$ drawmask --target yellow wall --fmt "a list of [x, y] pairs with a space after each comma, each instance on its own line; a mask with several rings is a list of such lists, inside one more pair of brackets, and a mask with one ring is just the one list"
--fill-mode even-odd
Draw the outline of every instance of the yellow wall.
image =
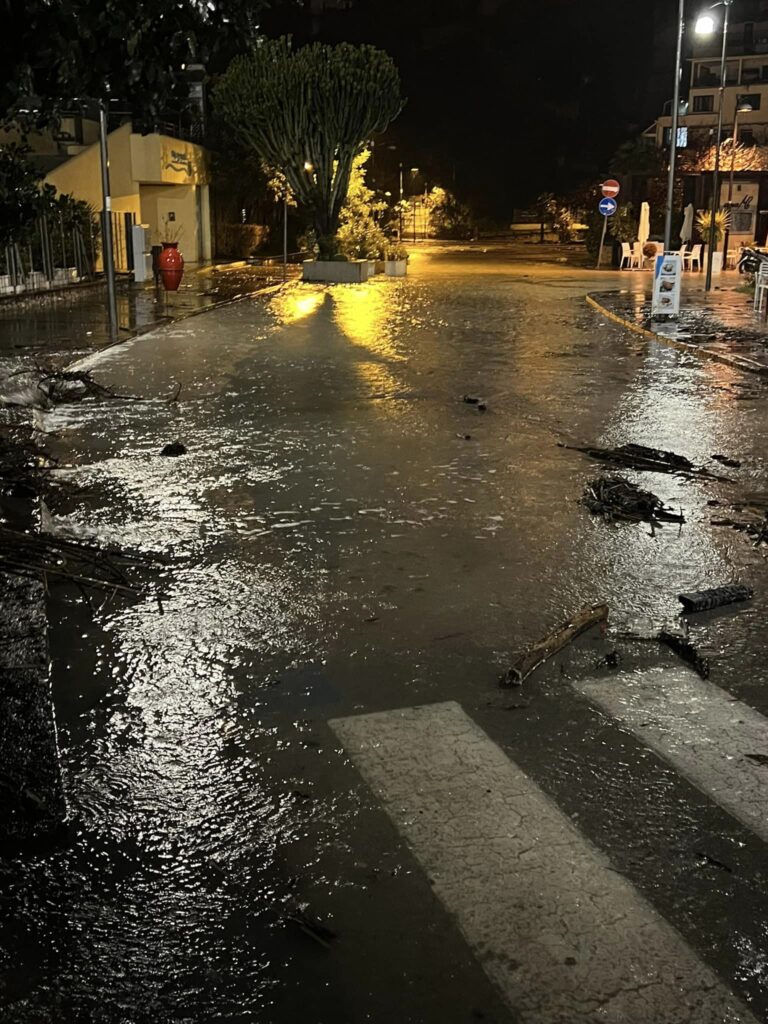
[[[134, 212], [138, 223], [149, 224], [152, 245], [163, 241], [163, 219], [172, 210], [176, 215], [174, 223], [180, 230], [179, 247], [188, 262], [196, 262], [203, 256], [210, 259], [210, 229], [204, 230], [201, 239], [198, 212], [198, 187], [207, 193], [206, 151], [191, 143], [157, 134], [144, 136], [132, 133], [132, 126], [128, 123], [108, 135], [108, 148], [113, 212]], [[68, 160], [47, 175], [45, 180], [64, 193], [70, 193], [100, 210], [102, 205], [100, 155], [97, 143]], [[210, 218], [206, 194], [202, 212]]]
[[207, 163], [205, 150], [192, 143], [162, 135], [154, 134], [145, 136], [134, 134], [131, 138], [131, 162], [135, 180], [142, 183], [155, 184], [171, 184], [190, 185], [207, 183]]
[[[98, 210], [102, 205], [100, 157], [98, 144], [94, 144], [57, 167], [46, 176], [45, 181], [55, 186], [59, 192], [73, 194], [76, 198], [85, 200]], [[111, 192], [114, 198], [135, 195], [138, 191], [131, 175], [130, 152], [131, 125], [126, 123], [108, 136], [108, 150]]]
[[179, 247], [187, 262], [195, 262], [199, 260], [200, 245], [197, 208], [196, 187], [191, 185], [141, 185], [141, 222], [149, 225], [152, 244], [158, 244], [165, 240], [165, 227], [163, 220], [172, 210], [175, 214], [175, 220], [169, 224], [171, 228], [175, 226], [179, 234], [178, 239]]

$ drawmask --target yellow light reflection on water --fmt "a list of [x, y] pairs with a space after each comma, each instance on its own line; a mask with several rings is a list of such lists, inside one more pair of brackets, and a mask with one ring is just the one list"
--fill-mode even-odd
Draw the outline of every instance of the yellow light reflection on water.
[[335, 322], [346, 337], [356, 344], [387, 361], [401, 361], [405, 358], [398, 353], [392, 334], [392, 307], [389, 289], [371, 284], [353, 287], [340, 287], [333, 290], [332, 295]]
[[278, 318], [285, 324], [291, 324], [309, 317], [321, 307], [325, 298], [325, 290], [321, 288], [317, 289], [300, 286], [293, 288], [289, 288], [277, 293], [272, 300], [271, 306]]
[[405, 357], [398, 352], [392, 331], [393, 318], [392, 293], [390, 289], [371, 283], [360, 286], [334, 288], [332, 292], [334, 319], [337, 327], [353, 344], [364, 350], [353, 366], [361, 381], [374, 394], [384, 396], [401, 392], [405, 385], [389, 368], [395, 364], [405, 361]]

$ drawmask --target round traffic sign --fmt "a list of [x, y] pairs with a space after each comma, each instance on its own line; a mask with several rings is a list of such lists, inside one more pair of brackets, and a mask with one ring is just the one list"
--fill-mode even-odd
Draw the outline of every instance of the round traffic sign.
[[606, 196], [599, 202], [599, 212], [606, 217], [615, 214], [617, 208], [617, 204], [615, 200]]
[[617, 180], [613, 179], [609, 179], [601, 184], [601, 188], [603, 196], [611, 198], [615, 198], [619, 194], [621, 186]]

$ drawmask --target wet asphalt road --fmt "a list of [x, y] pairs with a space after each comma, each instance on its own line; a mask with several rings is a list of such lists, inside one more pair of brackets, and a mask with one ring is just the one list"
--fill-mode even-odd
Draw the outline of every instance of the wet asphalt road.
[[[50, 599], [54, 688], [71, 822], [70, 841], [55, 849], [4, 863], [3, 1022], [125, 1022], [509, 1022], [524, 1018], [497, 993], [422, 866], [346, 755], [328, 720], [454, 700], [537, 786], [761, 1021], [768, 1017], [768, 894], [764, 845], [751, 831], [569, 683], [611, 671], [594, 667], [607, 650], [619, 649], [623, 668], [676, 665], [668, 651], [615, 633], [675, 618], [677, 592], [739, 579], [756, 587], [754, 603], [695, 624], [692, 638], [712, 655], [712, 682], [765, 715], [765, 558], [739, 534], [711, 526], [710, 500], [765, 488], [768, 418], [764, 385], [721, 365], [695, 361], [604, 322], [584, 305], [584, 291], [610, 288], [613, 278], [470, 250], [417, 257], [408, 281], [377, 280], [359, 288], [292, 285], [273, 296], [231, 306], [112, 349], [91, 364], [98, 379], [148, 400], [63, 407], [38, 419], [71, 487], [52, 499], [54, 528], [173, 554], [161, 581], [163, 600], [107, 606], [92, 618], [74, 593], [57, 588]], [[686, 513], [685, 527], [611, 526], [592, 519], [576, 500], [602, 467], [556, 442], [613, 444], [632, 441], [674, 450], [704, 464], [718, 451], [744, 460], [731, 485], [644, 474], [637, 480]], [[495, 681], [518, 652], [580, 606], [608, 601], [615, 632], [580, 644], [513, 693], [500, 693]], [[296, 924], [298, 906], [337, 933], [327, 948]], [[178, 438], [189, 448], [182, 458], [160, 458], [162, 445]], [[463, 402], [465, 393], [485, 400], [485, 414]], [[183, 386], [177, 404], [164, 400], [177, 382]]]

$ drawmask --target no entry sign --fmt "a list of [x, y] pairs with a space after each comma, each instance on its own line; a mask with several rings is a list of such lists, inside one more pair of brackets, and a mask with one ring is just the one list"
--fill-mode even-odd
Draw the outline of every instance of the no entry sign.
[[604, 217], [612, 216], [617, 211], [617, 204], [614, 199], [606, 197], [601, 200], [599, 204], [599, 211]]
[[614, 198], [620, 193], [620, 183], [614, 179], [609, 179], [601, 184], [601, 190], [604, 197]]

